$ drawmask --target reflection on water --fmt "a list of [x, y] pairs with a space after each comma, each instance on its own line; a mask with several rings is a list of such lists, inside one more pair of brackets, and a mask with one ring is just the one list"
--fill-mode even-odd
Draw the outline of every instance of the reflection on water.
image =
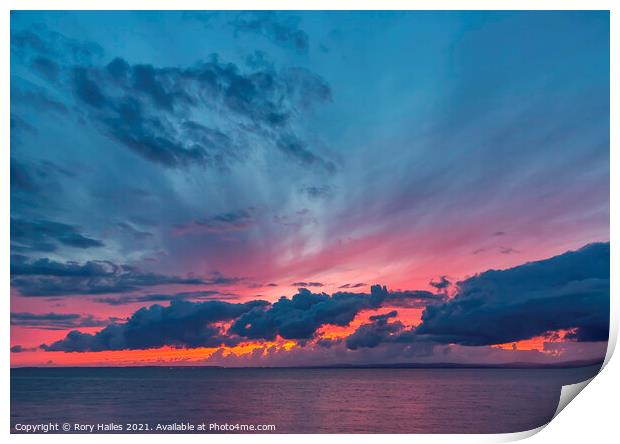
[[515, 432], [535, 428], [549, 421], [557, 406], [562, 385], [575, 383], [593, 377], [600, 367], [568, 369], [226, 369], [191, 367], [127, 368], [40, 368], [11, 369], [11, 424], [52, 422], [89, 423], [168, 423], [174, 421], [256, 424], [275, 424], [280, 433], [488, 433]]

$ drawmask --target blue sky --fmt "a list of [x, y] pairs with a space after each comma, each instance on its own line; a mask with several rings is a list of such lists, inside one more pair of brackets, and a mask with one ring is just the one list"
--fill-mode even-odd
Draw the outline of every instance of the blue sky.
[[[600, 12], [13, 12], [11, 16], [11, 196], [12, 252], [21, 263], [43, 260], [62, 266], [93, 263], [117, 273], [138, 269], [133, 276], [91, 283], [43, 278], [13, 280], [13, 311], [43, 313], [60, 311], [120, 319], [146, 304], [145, 294], [181, 294], [194, 278], [201, 296], [246, 301], [259, 296], [269, 301], [294, 293], [299, 283], [313, 283], [327, 293], [355, 286], [366, 292], [374, 282], [396, 289], [428, 289], [443, 276], [453, 283], [491, 268], [507, 268], [609, 240], [609, 14]], [[93, 295], [129, 300], [119, 308], [94, 300]], [[19, 341], [37, 342], [32, 332], [17, 332]]]

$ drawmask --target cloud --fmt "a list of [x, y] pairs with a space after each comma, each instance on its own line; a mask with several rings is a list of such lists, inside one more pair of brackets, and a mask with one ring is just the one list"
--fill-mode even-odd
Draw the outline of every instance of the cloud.
[[[284, 142], [274, 142], [274, 131], [287, 133], [290, 140], [298, 140], [287, 128], [291, 119], [309, 105], [328, 100], [329, 96], [318, 85], [326, 85], [320, 78], [310, 72], [261, 70], [243, 75], [235, 65], [220, 63], [216, 56], [189, 68], [166, 67], [158, 68], [148, 65], [132, 65], [121, 59], [115, 59], [104, 69], [77, 72], [73, 79], [73, 87], [79, 100], [89, 106], [91, 114], [106, 134], [143, 157], [169, 167], [176, 167], [189, 164], [222, 165], [245, 157], [247, 138], [258, 138], [307, 164], [330, 165], [299, 142], [287, 151], [283, 150]], [[207, 120], [218, 125], [209, 126], [190, 118], [197, 113], [213, 116]], [[236, 122], [234, 132], [230, 127], [230, 121]]]
[[304, 340], [313, 338], [317, 330], [324, 325], [331, 325], [346, 326], [354, 319], [357, 313], [364, 309], [375, 309], [384, 305], [395, 306], [424, 306], [438, 297], [427, 292], [410, 291], [406, 292], [390, 292], [384, 287], [377, 285], [371, 287], [371, 294], [338, 292], [330, 296], [324, 293], [316, 294], [304, 288], [300, 288], [297, 294], [290, 298], [282, 297], [267, 309], [255, 309], [238, 318], [231, 327], [230, 331], [241, 336], [253, 339], [261, 339], [272, 340], [278, 336], [287, 339], [293, 339]]
[[340, 289], [350, 289], [363, 287], [368, 285], [364, 283], [357, 283], [353, 284], [347, 283], [348, 284], [344, 284], [338, 287]]
[[252, 339], [259, 339], [272, 340], [279, 336], [286, 339], [310, 339], [321, 326], [325, 324], [339, 325], [344, 326], [349, 324], [360, 309], [370, 307], [370, 301], [367, 295], [337, 293], [331, 297], [324, 293], [315, 294], [303, 288], [290, 299], [283, 297], [273, 304], [267, 309], [257, 308], [243, 315], [232, 324], [229, 332]]
[[98, 44], [91, 42], [84, 42], [69, 38], [62, 34], [39, 27], [36, 31], [32, 30], [22, 30], [11, 33], [11, 53], [17, 58], [24, 61], [28, 61], [33, 64], [40, 70], [41, 59], [45, 59], [44, 64], [48, 65], [48, 72], [50, 65], [54, 63], [54, 59], [58, 63], [69, 64], [90, 65], [103, 58], [103, 49]]
[[22, 163], [11, 157], [10, 160], [10, 180], [11, 190], [34, 190], [36, 187], [28, 170]]
[[146, 240], [152, 238], [153, 234], [149, 232], [138, 229], [131, 223], [122, 221], [116, 224], [117, 227], [124, 232], [130, 235], [137, 240]]
[[317, 166], [329, 173], [333, 173], [336, 169], [335, 164], [318, 156], [307, 148], [306, 144], [295, 136], [291, 134], [285, 134], [278, 139], [276, 146], [279, 150], [287, 156], [297, 161], [301, 164], [307, 166]]
[[355, 332], [350, 335], [346, 338], [346, 347], [351, 350], [356, 350], [360, 348], [372, 348], [384, 343], [396, 341], [402, 337], [402, 333], [405, 328], [403, 324], [399, 321], [389, 323], [388, 319], [396, 316], [397, 312], [393, 311], [383, 315], [370, 316], [372, 322], [364, 324], [357, 328]]
[[[68, 168], [62, 167], [55, 163], [48, 160], [32, 161], [10, 157], [11, 211], [17, 221], [21, 219], [15, 215], [21, 214], [21, 210], [27, 210], [28, 214], [37, 214], [43, 209], [49, 207], [51, 201], [49, 196], [64, 196], [66, 190], [64, 185], [71, 179], [75, 178], [74, 172]], [[43, 245], [48, 248], [53, 248], [55, 244], [47, 242]], [[13, 244], [14, 248], [19, 246]], [[15, 152], [20, 150], [12, 150]]]
[[375, 315], [370, 316], [369, 319], [371, 321], [387, 321], [388, 319], [397, 317], [398, 313], [395, 309], [391, 311], [383, 314]]
[[53, 61], [48, 58], [44, 57], [36, 57], [32, 62], [32, 67], [34, 71], [51, 82], [55, 82], [59, 80], [59, 73], [60, 69], [58, 65]]
[[394, 316], [390, 313], [386, 316], [372, 316], [369, 323], [362, 325], [345, 340], [349, 349], [377, 346], [384, 343], [414, 343], [457, 344], [467, 346], [482, 346], [508, 343], [545, 335], [557, 330], [572, 330], [565, 339], [579, 341], [607, 341], [609, 331], [609, 243], [590, 244], [577, 251], [567, 253], [548, 259], [529, 263], [506, 270], [490, 270], [458, 283], [458, 293], [442, 303], [428, 304], [422, 315], [422, 321], [417, 327], [407, 328], [398, 321], [389, 323], [387, 319]]
[[299, 28], [299, 18], [291, 16], [286, 16], [281, 13], [273, 11], [248, 11], [239, 13], [230, 23], [237, 33], [249, 33], [261, 35], [276, 44], [287, 49], [292, 49], [299, 53], [307, 53], [309, 48], [309, 39], [307, 34]]
[[[18, 251], [28, 251], [51, 252], [56, 251], [59, 245], [83, 249], [104, 246], [103, 242], [80, 234], [79, 230], [76, 226], [47, 220], [42, 220], [28, 221], [11, 217], [11, 244], [13, 250]], [[28, 186], [29, 182], [27, 176], [22, 174], [15, 179], [20, 182], [22, 186]]]
[[10, 348], [11, 353], [16, 353], [29, 352], [36, 351], [37, 349], [37, 347], [26, 348], [21, 345], [15, 345]]
[[107, 297], [95, 298], [94, 302], [106, 304], [115, 306], [135, 303], [162, 302], [177, 300], [191, 300], [212, 299], [216, 297], [238, 297], [235, 295], [227, 293], [223, 293], [216, 291], [209, 290], [205, 291], [198, 291], [182, 292], [171, 294], [156, 294], [134, 295], [130, 295], [119, 297]]
[[10, 92], [11, 98], [11, 105], [17, 107], [25, 105], [34, 108], [38, 110], [52, 112], [59, 114], [67, 114], [68, 112], [66, 105], [56, 100], [49, 97], [42, 89], [30, 90], [24, 90], [13, 87]]
[[117, 318], [105, 319], [101, 319], [92, 315], [88, 315], [61, 313], [48, 313], [38, 314], [23, 312], [12, 312], [10, 316], [10, 325], [34, 329], [55, 330], [64, 330], [72, 328], [97, 327], [107, 326]]
[[438, 281], [432, 281], [428, 284], [435, 288], [439, 291], [442, 291], [446, 289], [450, 286], [451, 282], [448, 280], [446, 276], [441, 276]]
[[[212, 300], [204, 302], [193, 302], [182, 300], [211, 296], [210, 292], [190, 292], [173, 295], [141, 295], [115, 299], [102, 298], [96, 301], [114, 305], [133, 302], [170, 301], [170, 306], [164, 307], [157, 305], [137, 310], [125, 323], [112, 324], [95, 334], [88, 334], [72, 331], [64, 339], [42, 347], [49, 351], [92, 351], [149, 348], [167, 345], [178, 347], [213, 347], [223, 345], [234, 345], [248, 339], [272, 340], [279, 336], [285, 339], [307, 340], [313, 338], [317, 330], [324, 325], [347, 326], [362, 309], [373, 309], [409, 298], [417, 298], [417, 292], [398, 292], [391, 295], [384, 286], [372, 286], [371, 294], [338, 292], [330, 296], [324, 293], [315, 294], [306, 289], [302, 289], [290, 299], [283, 297], [273, 304], [262, 300], [254, 300], [241, 304]], [[391, 312], [385, 315], [378, 315], [370, 318], [376, 323], [394, 316], [397, 312]], [[233, 321], [227, 331], [222, 325], [215, 325], [221, 321]]]
[[466, 345], [481, 345], [498, 344], [528, 339], [557, 329], [577, 329], [574, 338], [578, 340], [603, 341], [608, 339], [609, 321], [609, 243], [598, 243], [545, 260], [529, 263], [506, 270], [491, 270], [458, 283], [458, 292], [455, 297], [442, 304], [427, 307], [422, 317], [422, 322], [416, 330], [416, 335], [423, 335], [433, 341]]
[[333, 192], [332, 188], [326, 185], [322, 186], [308, 186], [301, 187], [300, 191], [305, 194], [311, 199], [326, 199], [332, 196]]
[[218, 347], [224, 345], [234, 345], [240, 342], [240, 338], [225, 334], [218, 322], [229, 321], [257, 307], [268, 305], [266, 301], [257, 300], [241, 304], [236, 304], [219, 301], [196, 302], [174, 301], [167, 307], [156, 305], [138, 310], [124, 323], [110, 325], [95, 334], [86, 334], [75, 330], [70, 332], [65, 338], [48, 345], [44, 344], [40, 347], [47, 351], [81, 352], [94, 351], [155, 348], [166, 346], [181, 348], [192, 347]]
[[145, 272], [135, 267], [127, 265], [119, 265], [109, 261], [89, 261], [83, 264], [75, 262], [59, 262], [45, 258], [32, 260], [20, 255], [11, 255], [11, 286], [18, 290], [22, 296], [61, 296], [66, 295], [120, 293], [134, 291], [146, 287], [172, 284], [191, 285], [203, 285], [208, 284], [215, 285], [236, 282], [239, 278], [226, 277], [218, 273], [213, 274], [210, 279], [203, 279], [195, 277], [184, 277]]
[[502, 254], [510, 254], [519, 253], [519, 251], [511, 247], [507, 247], [501, 246], [499, 248], [499, 252]]
[[301, 281], [297, 282], [293, 282], [291, 285], [293, 286], [300, 287], [323, 287], [324, 285], [323, 283], [319, 282], [308, 282]]
[[471, 254], [476, 255], [477, 255], [484, 252], [494, 251], [498, 251], [499, 253], [508, 255], [511, 254], [515, 254], [519, 253], [519, 251], [511, 247], [502, 246], [498, 246], [496, 247], [480, 248], [473, 250]]
[[[259, 300], [237, 305], [220, 301], [188, 302], [181, 299], [196, 296], [189, 293], [176, 297], [152, 295], [127, 297], [136, 302], [151, 300], [171, 300], [167, 309], [158, 305], [137, 310], [127, 323], [111, 325], [92, 336], [73, 331], [64, 339], [44, 348], [59, 351], [90, 351], [127, 348], [145, 348], [166, 345], [189, 347], [239, 343], [245, 340], [271, 341], [279, 338], [296, 340], [303, 346], [311, 340], [322, 341], [319, 347], [327, 349], [340, 342], [349, 350], [369, 349], [387, 344], [416, 349], [423, 354], [431, 353], [434, 347], [443, 344], [463, 346], [486, 346], [508, 343], [548, 334], [557, 330], [571, 330], [566, 337], [569, 341], [605, 341], [608, 335], [609, 317], [609, 243], [589, 245], [574, 252], [504, 270], [490, 270], [458, 283], [458, 291], [454, 297], [418, 290], [388, 291], [385, 286], [372, 285], [370, 293], [314, 293], [302, 287], [292, 298], [282, 297], [273, 304]], [[368, 320], [342, 341], [330, 341], [316, 333], [324, 325], [347, 326], [363, 310], [375, 310], [383, 307], [424, 308], [421, 324], [409, 328], [398, 320], [397, 310], [369, 316]], [[228, 331], [214, 322], [231, 321]]]
[[21, 117], [14, 113], [10, 113], [10, 124], [11, 132], [10, 136], [12, 145], [16, 145], [18, 140], [16, 137], [17, 133], [27, 132], [33, 134], [37, 132], [35, 128]]
[[430, 304], [435, 304], [445, 301], [445, 295], [441, 294], [435, 294], [428, 291], [422, 290], [386, 291], [388, 290], [384, 287], [383, 288], [384, 295], [383, 300], [386, 305], [405, 308], [423, 308]]
[[189, 234], [199, 232], [218, 233], [222, 233], [245, 230], [255, 223], [254, 211], [251, 209], [244, 209], [216, 215], [209, 218], [199, 219], [187, 224], [179, 224], [174, 227], [174, 233], [178, 235]]
[[103, 64], [103, 51], [96, 45], [76, 42], [58, 34], [28, 30], [13, 33], [11, 50], [23, 64], [44, 73], [49, 82], [53, 82], [56, 90], [72, 92], [76, 105], [80, 119], [87, 118], [100, 132], [142, 157], [163, 166], [174, 168], [196, 165], [226, 168], [233, 162], [244, 160], [252, 149], [275, 149], [301, 164], [333, 169], [333, 164], [310, 149], [294, 130], [305, 112], [316, 104], [331, 100], [331, 88], [321, 77], [304, 68], [288, 68], [277, 70], [267, 64], [244, 73], [236, 64], [221, 62], [215, 54], [188, 67], [133, 64], [119, 56]]

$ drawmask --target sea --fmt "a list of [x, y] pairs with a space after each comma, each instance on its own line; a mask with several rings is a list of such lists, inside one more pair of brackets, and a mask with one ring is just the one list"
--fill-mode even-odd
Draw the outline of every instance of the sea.
[[597, 365], [577, 368], [234, 368], [188, 367], [56, 368], [11, 368], [11, 433], [155, 433], [162, 432], [207, 433], [507, 433], [529, 430], [545, 424], [552, 418], [557, 407], [562, 385], [577, 383], [595, 376], [601, 366]]

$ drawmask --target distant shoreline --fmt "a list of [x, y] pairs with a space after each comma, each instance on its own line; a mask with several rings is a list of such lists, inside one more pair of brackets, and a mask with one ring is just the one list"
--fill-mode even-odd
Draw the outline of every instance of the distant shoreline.
[[533, 363], [517, 362], [505, 364], [473, 364], [451, 363], [411, 363], [377, 364], [357, 365], [339, 364], [327, 366], [248, 366], [231, 367], [206, 365], [139, 365], [117, 366], [31, 366], [11, 367], [11, 370], [42, 369], [132, 369], [158, 368], [179, 369], [223, 369], [230, 370], [251, 369], [263, 370], [286, 369], [363, 369], [524, 369], [566, 369], [597, 366], [602, 366], [604, 360], [596, 360], [594, 361], [571, 361], [559, 363], [539, 364]]

